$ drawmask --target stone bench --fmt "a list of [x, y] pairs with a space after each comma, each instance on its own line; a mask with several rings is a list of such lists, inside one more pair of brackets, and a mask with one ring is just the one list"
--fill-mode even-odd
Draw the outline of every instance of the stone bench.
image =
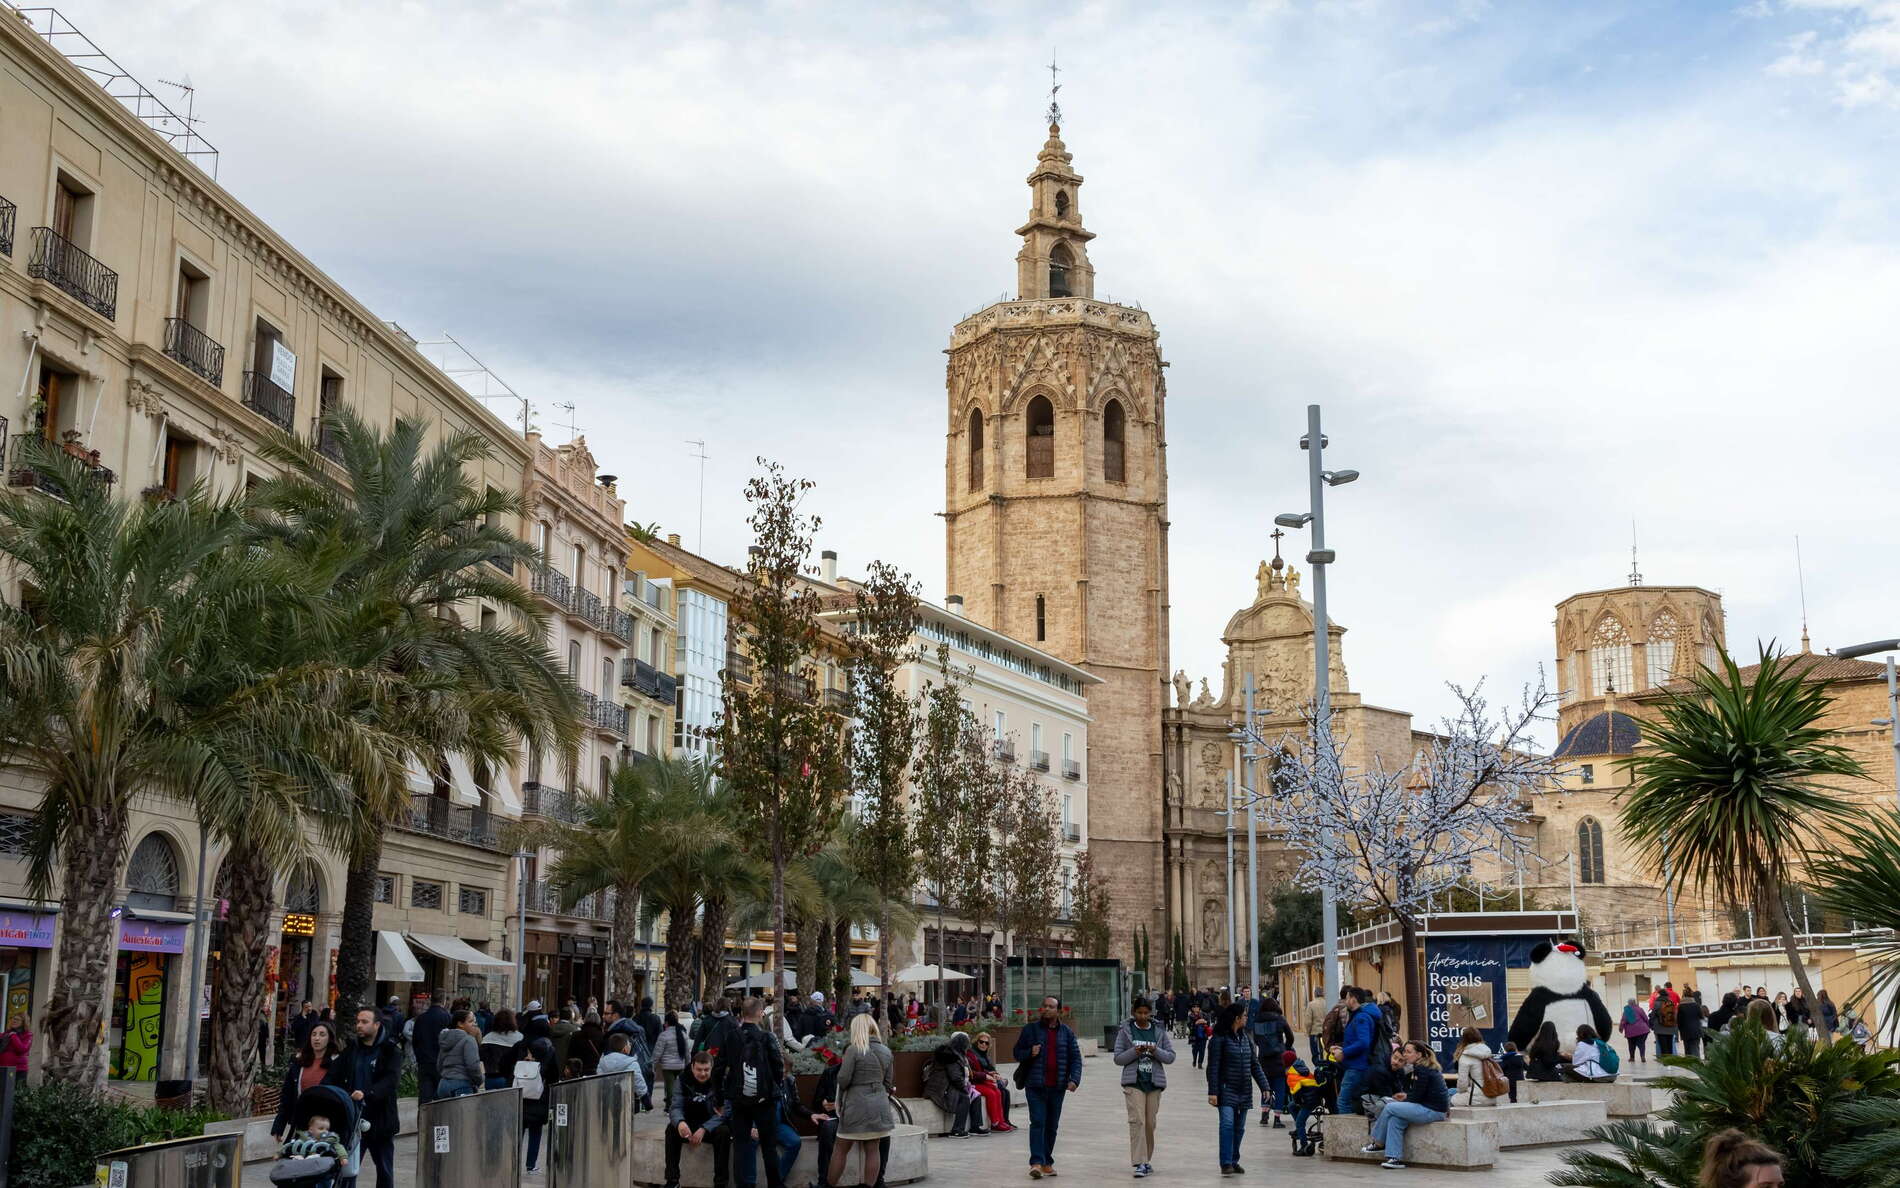
[[928, 1098], [906, 1098], [898, 1099], [908, 1112], [914, 1125], [933, 1137], [946, 1135], [951, 1128], [952, 1115], [944, 1111]]
[[1595, 1101], [1604, 1103], [1609, 1117], [1645, 1117], [1655, 1109], [1654, 1094], [1650, 1086], [1634, 1081], [1620, 1080], [1603, 1084], [1568, 1082], [1537, 1082], [1526, 1080], [1519, 1084], [1519, 1100], [1537, 1103], [1563, 1101]]
[[1520, 1085], [1520, 1101], [1514, 1104], [1505, 1099], [1488, 1106], [1453, 1105], [1451, 1120], [1489, 1121], [1496, 1126], [1497, 1144], [1501, 1150], [1587, 1141], [1586, 1132], [1607, 1122], [1605, 1103], [1593, 1099], [1549, 1100], [1539, 1103], [1524, 1101]]
[[[897, 1126], [891, 1137], [890, 1161], [883, 1174], [888, 1184], [907, 1184], [925, 1179], [928, 1174], [927, 1138], [920, 1126]], [[665, 1183], [665, 1136], [659, 1125], [636, 1125], [631, 1184], [637, 1186], [657, 1186]], [[696, 1149], [688, 1146], [681, 1153], [681, 1188], [712, 1188], [714, 1164], [712, 1149], [706, 1145]], [[808, 1184], [816, 1181], [816, 1139], [802, 1138], [800, 1154], [787, 1180], [788, 1184]], [[855, 1146], [847, 1160], [844, 1184], [861, 1183], [861, 1155]], [[761, 1167], [754, 1183], [766, 1183]]]
[[[1487, 1119], [1477, 1120], [1455, 1115], [1445, 1121], [1410, 1126], [1405, 1133], [1405, 1163], [1424, 1166], [1475, 1170], [1493, 1168], [1499, 1154], [1498, 1123]], [[1370, 1120], [1361, 1114], [1327, 1115], [1321, 1121], [1325, 1138], [1324, 1153], [1328, 1159], [1362, 1162], [1381, 1162], [1385, 1158], [1383, 1151], [1365, 1154], [1361, 1149], [1369, 1140]]]

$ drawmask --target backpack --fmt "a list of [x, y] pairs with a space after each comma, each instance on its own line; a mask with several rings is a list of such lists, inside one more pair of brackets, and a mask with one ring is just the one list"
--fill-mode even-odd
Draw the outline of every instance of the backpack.
[[1657, 1012], [1660, 1024], [1664, 1027], [1675, 1028], [1678, 1024], [1678, 1004], [1665, 993], [1659, 1002]]
[[763, 1102], [772, 1098], [774, 1085], [768, 1055], [763, 1049], [767, 1041], [763, 1033], [742, 1031], [738, 1043], [737, 1062], [740, 1081], [736, 1099], [750, 1103]]
[[1376, 1025], [1369, 1054], [1374, 1069], [1385, 1069], [1390, 1067], [1392, 1054], [1397, 1044], [1395, 1033], [1390, 1019], [1382, 1010], [1379, 1021]]
[[540, 1060], [522, 1059], [515, 1063], [512, 1076], [513, 1087], [522, 1090], [523, 1100], [539, 1100], [543, 1095], [545, 1088]]
[[1600, 1039], [1595, 1041], [1599, 1054], [1599, 1062], [1607, 1074], [1614, 1075], [1618, 1073], [1620, 1066], [1620, 1059], [1613, 1046]]
[[1497, 1098], [1507, 1096], [1510, 1091], [1510, 1084], [1503, 1072], [1499, 1061], [1492, 1057], [1486, 1057], [1480, 1063], [1480, 1089], [1487, 1098]]

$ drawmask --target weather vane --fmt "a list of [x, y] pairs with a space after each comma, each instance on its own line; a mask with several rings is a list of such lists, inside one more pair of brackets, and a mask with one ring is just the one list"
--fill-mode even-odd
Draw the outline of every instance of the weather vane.
[[1057, 94], [1061, 88], [1057, 78], [1059, 71], [1056, 61], [1055, 52], [1052, 48], [1052, 60], [1048, 67], [1051, 75], [1050, 102], [1048, 110], [1048, 122], [1052, 125], [1059, 125], [1061, 121], [1061, 110], [1057, 101]]

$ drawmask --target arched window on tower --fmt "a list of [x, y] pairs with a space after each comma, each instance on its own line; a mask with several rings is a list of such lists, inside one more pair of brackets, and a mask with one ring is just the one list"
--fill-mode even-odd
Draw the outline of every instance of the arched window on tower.
[[1103, 420], [1103, 438], [1104, 476], [1107, 481], [1124, 483], [1126, 454], [1125, 449], [1125, 413], [1119, 401], [1111, 400], [1105, 410]]
[[1666, 608], [1657, 614], [1651, 622], [1646, 645], [1648, 687], [1653, 688], [1668, 684], [1674, 673], [1678, 640], [1682, 631], [1680, 623], [1673, 611]]
[[1049, 268], [1049, 297], [1068, 297], [1073, 295], [1070, 278], [1074, 265], [1073, 254], [1066, 243], [1059, 243], [1051, 250]]
[[1609, 692], [1632, 693], [1632, 641], [1622, 622], [1606, 611], [1598, 620], [1592, 632], [1589, 652], [1591, 672], [1591, 696], [1602, 696]]
[[1038, 642], [1046, 641], [1046, 603], [1044, 595], [1038, 594], [1035, 600], [1035, 637]]
[[1026, 465], [1025, 474], [1027, 478], [1052, 478], [1054, 474], [1055, 446], [1055, 430], [1052, 404], [1046, 396], [1037, 395], [1028, 405], [1025, 425], [1026, 445]]
[[968, 441], [968, 487], [970, 491], [980, 491], [984, 483], [984, 464], [985, 428], [981, 410], [971, 409], [967, 431]]
[[1070, 205], [1069, 198], [1065, 190], [1058, 190], [1055, 196], [1055, 214], [1058, 219], [1062, 219], [1068, 216]]
[[1602, 825], [1594, 818], [1586, 817], [1578, 823], [1577, 830], [1576, 856], [1578, 881], [1585, 884], [1602, 885], [1606, 880]]

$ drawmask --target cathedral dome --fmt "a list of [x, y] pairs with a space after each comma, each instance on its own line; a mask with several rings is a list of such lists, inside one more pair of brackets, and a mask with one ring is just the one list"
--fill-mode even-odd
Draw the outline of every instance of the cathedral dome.
[[1621, 755], [1633, 753], [1640, 736], [1639, 722], [1623, 712], [1611, 710], [1594, 715], [1575, 726], [1566, 734], [1554, 753], [1554, 757]]

